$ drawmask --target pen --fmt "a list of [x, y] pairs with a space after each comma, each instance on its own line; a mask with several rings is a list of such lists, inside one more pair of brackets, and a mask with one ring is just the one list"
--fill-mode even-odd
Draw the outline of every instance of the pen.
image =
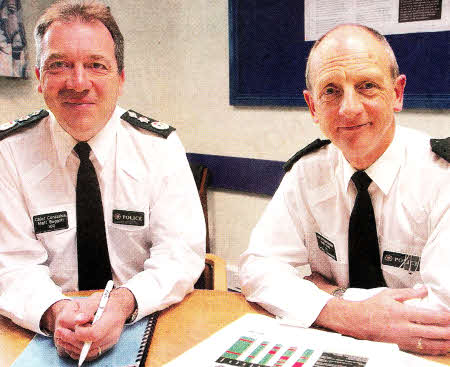
[[[112, 280], [109, 280], [107, 283], [102, 295], [99, 305], [94, 317], [92, 324], [94, 324], [101, 316], [102, 315], [108, 301], [111, 290], [112, 291], [114, 284]], [[79, 360], [78, 365], [78, 367], [80, 367], [84, 361], [89, 351], [92, 342], [85, 342], [82, 349]]]

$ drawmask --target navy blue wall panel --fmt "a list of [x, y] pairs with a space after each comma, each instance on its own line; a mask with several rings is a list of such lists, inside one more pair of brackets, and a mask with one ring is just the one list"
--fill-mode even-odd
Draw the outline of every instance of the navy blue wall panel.
[[209, 187], [237, 191], [241, 191], [245, 192], [272, 196], [276, 190], [284, 175], [283, 166], [284, 162], [278, 161], [254, 159], [192, 153], [187, 153], [188, 161], [207, 166], [210, 171], [210, 178]]
[[[304, 42], [304, 2], [300, 0], [229, 0], [230, 105], [261, 105], [306, 106], [302, 93], [305, 88], [304, 74], [307, 57], [313, 42]], [[407, 76], [404, 106], [412, 108], [450, 108], [450, 31], [403, 34], [386, 36], [396, 54], [401, 72]]]

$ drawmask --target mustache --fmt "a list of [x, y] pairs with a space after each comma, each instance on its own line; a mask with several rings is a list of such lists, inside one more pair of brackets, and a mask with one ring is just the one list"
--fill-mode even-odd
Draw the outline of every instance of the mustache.
[[84, 98], [88, 95], [89, 91], [90, 90], [84, 90], [80, 92], [76, 91], [72, 89], [63, 89], [58, 92], [58, 94], [59, 96], [66, 99], [75, 99], [73, 100], [82, 99]]

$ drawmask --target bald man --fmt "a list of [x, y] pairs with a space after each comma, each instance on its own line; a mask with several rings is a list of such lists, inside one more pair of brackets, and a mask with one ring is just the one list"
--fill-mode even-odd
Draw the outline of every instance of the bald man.
[[[355, 338], [397, 343], [401, 349], [426, 354], [446, 354], [450, 349], [450, 276], [448, 264], [450, 256], [450, 200], [449, 139], [431, 139], [423, 133], [395, 125], [395, 113], [401, 111], [406, 77], [400, 74], [394, 53], [385, 38], [373, 29], [358, 25], [341, 25], [331, 30], [316, 42], [309, 55], [306, 73], [307, 89], [304, 96], [313, 119], [328, 140], [317, 140], [293, 156], [285, 165], [286, 174], [281, 184], [252, 233], [248, 250], [241, 257], [240, 274], [242, 289], [248, 300], [260, 303], [267, 310], [283, 318], [292, 319], [304, 327], [321, 326]], [[297, 271], [296, 266], [310, 264], [312, 275], [302, 278]]]

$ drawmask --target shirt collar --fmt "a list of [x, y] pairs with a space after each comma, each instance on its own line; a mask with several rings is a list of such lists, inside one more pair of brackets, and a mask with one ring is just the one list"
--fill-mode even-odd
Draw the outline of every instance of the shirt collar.
[[50, 119], [50, 129], [52, 137], [55, 147], [58, 159], [61, 166], [65, 166], [67, 159], [71, 153], [77, 141], [60, 126], [52, 112], [50, 111], [49, 117]]
[[[389, 192], [401, 165], [401, 160], [403, 155], [402, 150], [403, 150], [399, 131], [402, 127], [396, 126], [394, 137], [394, 139], [384, 153], [369, 167], [365, 171], [386, 196]], [[348, 162], [340, 151], [340, 156], [343, 163], [344, 171], [344, 184], [348, 187], [352, 176], [356, 171]]]
[[100, 132], [88, 141], [93, 153], [100, 165], [100, 167], [104, 167], [105, 163], [110, 156], [110, 150], [112, 145], [115, 144], [116, 135], [120, 120], [120, 116], [121, 116], [124, 110], [117, 106], [116, 107], [111, 118]]
[[[114, 143], [117, 129], [120, 119], [120, 117], [124, 110], [117, 106], [116, 107], [111, 118], [99, 133], [88, 141], [93, 153], [102, 168], [103, 167], [109, 155], [109, 151], [112, 144]], [[55, 146], [59, 163], [63, 166], [65, 166], [67, 160], [77, 142], [74, 138], [63, 129], [57, 121], [54, 115], [50, 111], [50, 128]]]

